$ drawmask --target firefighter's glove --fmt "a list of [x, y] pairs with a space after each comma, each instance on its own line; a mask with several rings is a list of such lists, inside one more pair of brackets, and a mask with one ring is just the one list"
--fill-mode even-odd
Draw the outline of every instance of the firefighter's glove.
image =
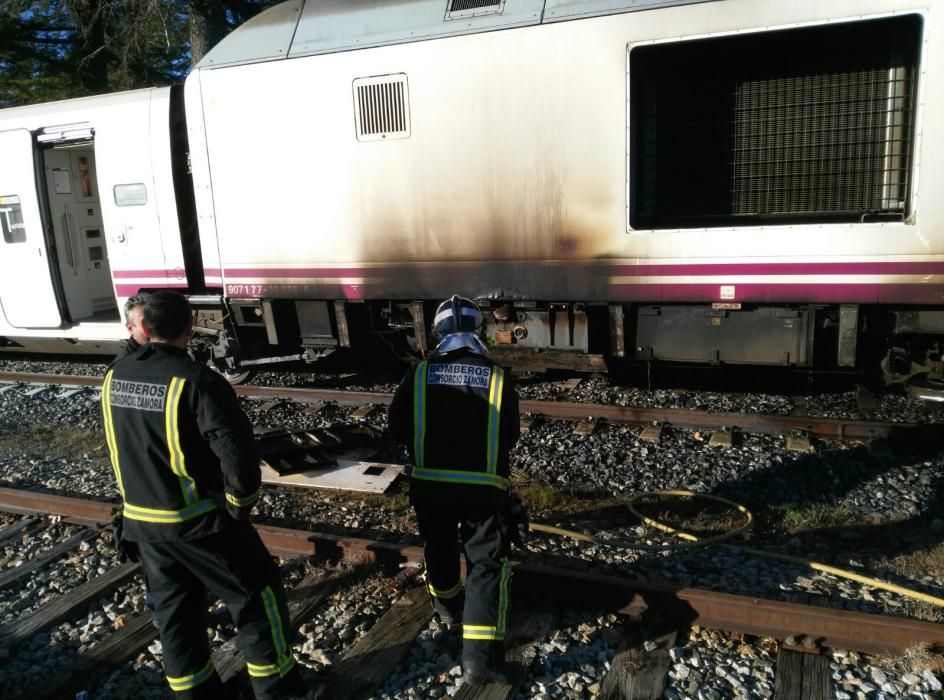
[[113, 520], [113, 535], [115, 548], [120, 562], [139, 562], [139, 549], [137, 543], [123, 539], [123, 516], [119, 513]]
[[509, 492], [507, 513], [508, 517], [511, 542], [518, 547], [523, 547], [527, 541], [529, 530], [529, 520], [527, 512], [518, 494], [514, 492]]

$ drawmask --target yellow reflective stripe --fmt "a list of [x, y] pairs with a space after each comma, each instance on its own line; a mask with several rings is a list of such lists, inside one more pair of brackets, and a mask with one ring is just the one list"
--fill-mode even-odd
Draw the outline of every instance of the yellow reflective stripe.
[[172, 472], [177, 475], [184, 501], [188, 505], [195, 504], [199, 500], [193, 479], [187, 474], [185, 458], [180, 442], [178, 417], [179, 413], [179, 405], [186, 379], [173, 377], [169, 385], [165, 407], [165, 428], [171, 468]]
[[417, 467], [412, 470], [411, 477], [415, 479], [461, 484], [493, 486], [503, 490], [509, 490], [509, 479], [497, 475], [479, 472], [437, 469], [424, 469]]
[[265, 677], [277, 674], [284, 675], [294, 666], [294, 659], [289, 658], [286, 663], [281, 665], [271, 664], [260, 665], [247, 662], [247, 668], [250, 676], [257, 677]]
[[504, 639], [504, 634], [492, 633], [471, 633], [463, 632], [463, 639], [482, 640], [500, 641]]
[[478, 640], [501, 640], [505, 638], [510, 597], [509, 590], [511, 575], [511, 569], [510, 558], [504, 557], [502, 562], [499, 585], [497, 619], [495, 625], [463, 625], [463, 638]]
[[507, 557], [502, 559], [502, 564], [499, 587], [498, 615], [497, 624], [497, 628], [499, 632], [503, 637], [506, 630], [507, 616], [510, 601], [509, 588], [511, 576], [511, 568], [510, 561]]
[[124, 500], [124, 491], [119, 462], [119, 457], [112, 416], [111, 409], [110, 399], [113, 370], [109, 370], [106, 375], [103, 383], [101, 397], [106, 440], [114, 473], [122, 500]]
[[258, 490], [249, 495], [241, 498], [227, 492], [225, 495], [227, 501], [231, 504], [237, 507], [245, 507], [254, 503], [259, 498], [259, 492]]
[[499, 439], [500, 417], [504, 377], [503, 369], [494, 366], [492, 373], [489, 390], [489, 406], [488, 425], [486, 439], [486, 471], [493, 474], [497, 472]]
[[278, 666], [274, 664], [258, 665], [247, 661], [247, 668], [250, 676], [257, 677], [264, 677], [273, 675], [279, 672]]
[[164, 409], [165, 435], [169, 453], [169, 462], [171, 470], [175, 475], [179, 475], [176, 459], [177, 455], [171, 442], [171, 434], [173, 430], [171, 423], [171, 412], [170, 407], [173, 401], [173, 395], [177, 380], [177, 377], [172, 377], [167, 392]]
[[414, 410], [414, 459], [416, 466], [422, 468], [425, 461], [426, 406], [427, 379], [426, 374], [428, 362], [423, 360], [417, 367], [414, 377], [414, 396], [413, 400]]
[[278, 671], [283, 675], [294, 666], [294, 661], [286, 642], [281, 618], [276, 599], [271, 587], [267, 587], [260, 593], [267, 618], [272, 631], [272, 637], [277, 656]]
[[215, 510], [218, 506], [214, 500], [205, 499], [179, 510], [169, 510], [146, 508], [125, 502], [123, 509], [124, 517], [134, 520], [155, 523], [179, 523]]
[[440, 590], [434, 587], [431, 583], [427, 582], [427, 588], [431, 595], [438, 598], [447, 599], [454, 598], [461, 591], [461, 580], [452, 587], [446, 590]]
[[463, 624], [463, 638], [477, 640], [503, 640], [505, 635], [503, 630], [499, 630], [494, 626], [487, 626], [469, 625]]
[[190, 675], [178, 677], [165, 676], [172, 690], [179, 692], [191, 689], [209, 679], [214, 674], [214, 667], [211, 659], [204, 667], [195, 673]]

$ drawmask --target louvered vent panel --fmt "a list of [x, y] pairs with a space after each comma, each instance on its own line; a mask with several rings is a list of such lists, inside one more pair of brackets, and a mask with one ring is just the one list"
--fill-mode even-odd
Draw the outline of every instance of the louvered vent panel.
[[921, 23], [920, 17], [910, 16], [634, 48], [630, 54], [630, 125], [631, 226], [661, 228], [715, 225], [747, 225], [769, 220], [800, 222], [902, 220], [908, 215]]
[[484, 8], [498, 8], [502, 5], [502, 0], [450, 0], [449, 9], [449, 13], [459, 12]]
[[445, 19], [447, 20], [468, 18], [483, 15], [493, 15], [503, 13], [504, 0], [448, 0]]
[[409, 137], [410, 132], [407, 75], [401, 74], [392, 76], [383, 76], [359, 79], [354, 82], [355, 116], [358, 140], [364, 141], [403, 138]]

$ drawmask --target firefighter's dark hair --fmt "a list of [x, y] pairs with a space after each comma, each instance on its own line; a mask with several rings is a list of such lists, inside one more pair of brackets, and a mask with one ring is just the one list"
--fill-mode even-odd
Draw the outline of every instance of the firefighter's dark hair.
[[191, 321], [191, 308], [188, 300], [181, 294], [171, 291], [159, 291], [151, 294], [144, 304], [144, 320], [151, 337], [169, 341], [173, 341], [180, 337], [186, 332]]
[[145, 305], [150, 294], [147, 292], [143, 292], [127, 299], [124, 305], [124, 315], [125, 323], [129, 323], [129, 315], [132, 309], [139, 306], [143, 307]]

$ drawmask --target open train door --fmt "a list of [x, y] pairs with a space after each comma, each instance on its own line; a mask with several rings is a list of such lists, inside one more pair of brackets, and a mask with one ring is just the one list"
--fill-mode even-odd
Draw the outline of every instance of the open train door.
[[62, 321], [52, 278], [39, 204], [32, 135], [25, 128], [0, 132], [0, 227], [2, 234], [0, 253], [0, 303], [7, 321], [12, 326], [23, 328], [40, 328], [59, 327]]

